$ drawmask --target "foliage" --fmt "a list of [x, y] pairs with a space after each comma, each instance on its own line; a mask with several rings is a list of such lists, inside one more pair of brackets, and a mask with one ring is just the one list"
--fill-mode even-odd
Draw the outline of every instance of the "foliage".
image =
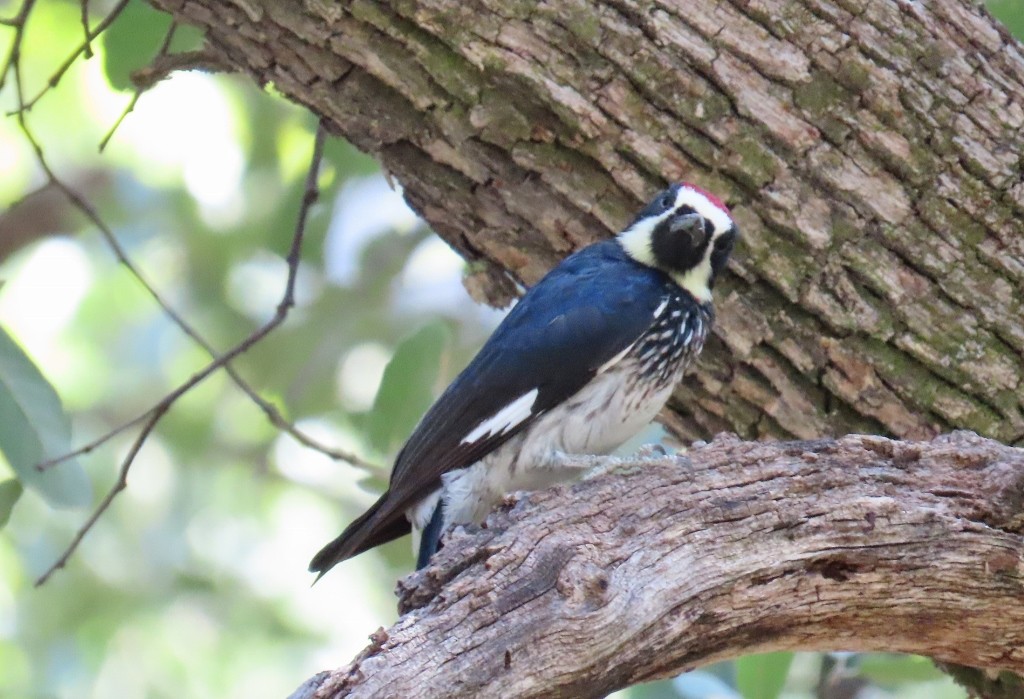
[[90, 485], [80, 465], [72, 459], [43, 470], [35, 468], [45, 460], [62, 455], [70, 450], [70, 421], [64, 412], [57, 394], [31, 361], [0, 326], [0, 448], [21, 484], [34, 489], [53, 506], [82, 506], [91, 501]]
[[736, 684], [737, 688], [745, 699], [777, 699], [785, 683], [794, 654], [787, 652], [772, 653], [747, 656], [736, 661]]
[[444, 324], [436, 322], [424, 327], [399, 345], [383, 374], [372, 409], [367, 419], [363, 433], [372, 446], [382, 453], [396, 453], [430, 405], [436, 394], [434, 388], [449, 333]]
[[[131, 437], [131, 429], [87, 455], [42, 473], [34, 466], [131, 420], [209, 360], [112, 255], [101, 234], [63, 199], [32, 192], [46, 181], [15, 117], [0, 121], [0, 210], [0, 240], [16, 211], [33, 233], [24, 248], [0, 252], [0, 601], [0, 696], [286, 696], [306, 675], [344, 662], [363, 646], [367, 634], [393, 619], [392, 581], [412, 565], [407, 543], [401, 541], [347, 563], [310, 590], [304, 569], [310, 555], [373, 499], [358, 481], [379, 490], [388, 471], [334, 462], [273, 428], [263, 413], [220, 372], [183, 398], [162, 420], [132, 468], [127, 486], [64, 570], [38, 590], [30, 582], [57, 558], [100, 495], [110, 488]], [[147, 4], [132, 0], [106, 33], [26, 115], [59, 176], [90, 199], [128, 254], [167, 301], [220, 350], [231, 347], [273, 314], [281, 289], [315, 123], [312, 115], [239, 77], [178, 73], [144, 94], [100, 157], [96, 147], [132, 98], [131, 75], [155, 56], [171, 22]], [[372, 161], [336, 139], [329, 144], [320, 183], [329, 196], [313, 211], [300, 269], [297, 305], [284, 326], [234, 362], [239, 372], [301, 430], [385, 466], [433, 396], [464, 365], [498, 316], [472, 306], [458, 284], [460, 265], [386, 187]], [[633, 688], [620, 697], [711, 697], [711, 689], [693, 693], [700, 680], [748, 699], [814, 697], [823, 672], [823, 655], [786, 653], [746, 658], [676, 680]], [[25, 26], [21, 72], [27, 96], [41, 89], [83, 35], [78, 2], [39, 0]], [[865, 656], [856, 670], [899, 697], [962, 697], [918, 658]], [[197, 48], [198, 35], [184, 27], [174, 34], [171, 51]], [[0, 98], [5, 113], [18, 107], [10, 72]], [[1015, 31], [1024, 31], [1006, 0], [991, 3]], [[14, 46], [15, 30], [2, 26], [3, 56]], [[99, 2], [92, 24], [113, 6]], [[18, 6], [0, 3], [4, 16], [14, 16]], [[73, 436], [62, 403], [73, 417]]]

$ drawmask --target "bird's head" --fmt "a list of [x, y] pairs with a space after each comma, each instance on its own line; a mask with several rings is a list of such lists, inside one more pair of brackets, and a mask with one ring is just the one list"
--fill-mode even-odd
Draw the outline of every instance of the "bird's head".
[[631, 257], [641, 263], [664, 271], [701, 303], [711, 301], [711, 291], [716, 277], [725, 266], [739, 232], [727, 207], [717, 197], [691, 184], [679, 183], [671, 186], [657, 195], [618, 236], [620, 244]]

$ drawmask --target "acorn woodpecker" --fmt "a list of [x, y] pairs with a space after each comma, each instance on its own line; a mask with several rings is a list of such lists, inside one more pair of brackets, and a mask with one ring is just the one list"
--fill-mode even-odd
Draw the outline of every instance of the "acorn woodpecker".
[[726, 263], [738, 234], [728, 209], [717, 197], [695, 186], [681, 182], [663, 191], [618, 236], [589, 246], [569, 256], [523, 296], [469, 364], [426, 413], [396, 458], [388, 489], [375, 504], [313, 558], [309, 569], [322, 575], [339, 562], [412, 531], [419, 538], [417, 568], [423, 567], [438, 548], [441, 534], [454, 524], [479, 523], [507, 492], [540, 488], [575, 477], [578, 472], [559, 460], [559, 454], [603, 454], [612, 451], [645, 427], [664, 405], [680, 377], [701, 350], [714, 318], [710, 289]]

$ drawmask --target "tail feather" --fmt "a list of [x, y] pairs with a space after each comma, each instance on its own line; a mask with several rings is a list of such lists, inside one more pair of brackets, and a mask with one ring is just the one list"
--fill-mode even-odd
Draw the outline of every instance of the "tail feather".
[[379, 545], [383, 544], [407, 534], [411, 531], [411, 526], [402, 513], [381, 511], [387, 499], [387, 493], [363, 514], [355, 520], [336, 538], [321, 549], [313, 558], [308, 571], [318, 573], [315, 583], [337, 564]]

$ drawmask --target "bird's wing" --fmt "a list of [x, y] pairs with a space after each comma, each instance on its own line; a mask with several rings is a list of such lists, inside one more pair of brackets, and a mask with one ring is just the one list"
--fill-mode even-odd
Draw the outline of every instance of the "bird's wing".
[[472, 361], [425, 414], [397, 458], [388, 490], [372, 508], [315, 557], [311, 570], [323, 571], [344, 559], [404, 533], [405, 527], [395, 526], [406, 510], [440, 486], [443, 473], [468, 466], [488, 455], [536, 419], [580, 390], [608, 362], [625, 351], [652, 325], [660, 304], [668, 298], [667, 284], [671, 283], [664, 274], [629, 260], [614, 240], [588, 247], [565, 260], [522, 298]]
[[586, 385], [602, 366], [632, 345], [653, 323], [656, 309], [668, 295], [665, 275], [627, 260], [614, 241], [583, 250], [565, 261], [524, 296], [467, 367], [426, 413], [398, 457], [390, 480], [389, 499], [397, 511], [403, 511], [439, 486], [442, 473], [470, 466], [503, 444], [542, 414], [566, 400]]

